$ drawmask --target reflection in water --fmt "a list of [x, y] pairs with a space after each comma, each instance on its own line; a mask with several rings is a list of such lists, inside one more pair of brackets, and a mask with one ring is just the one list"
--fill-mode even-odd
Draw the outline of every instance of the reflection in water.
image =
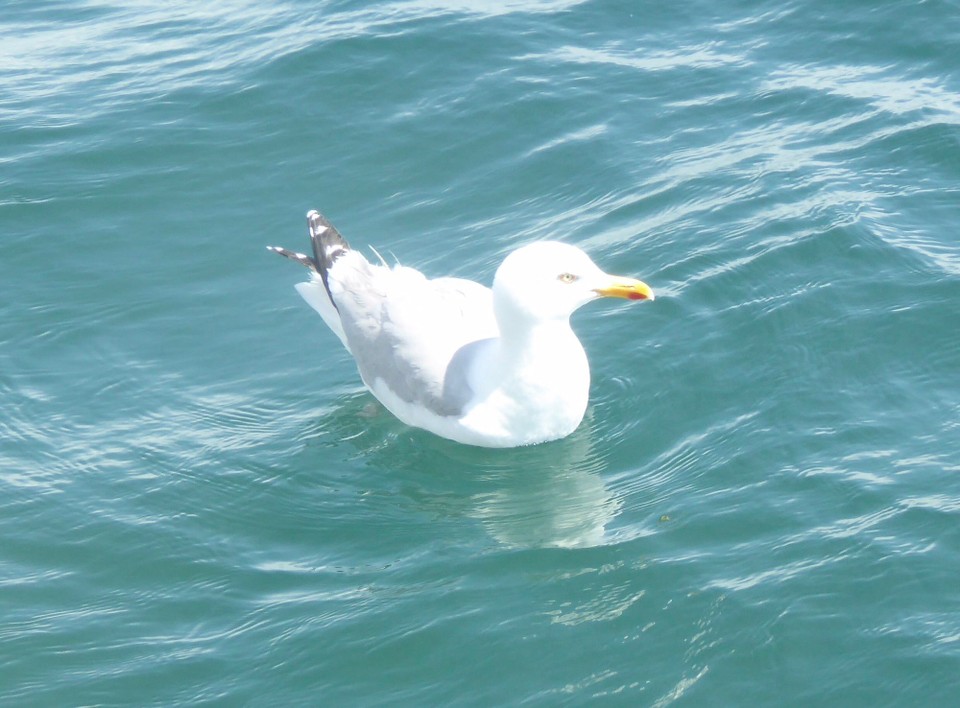
[[599, 473], [603, 459], [591, 455], [592, 429], [584, 424], [574, 435], [557, 442], [513, 451], [507, 460], [491, 460], [485, 471], [491, 489], [474, 494], [472, 516], [481, 520], [490, 535], [505, 545], [516, 547], [584, 547], [605, 544], [606, 528], [620, 510], [621, 502], [610, 493]]
[[622, 504], [607, 488], [599, 473], [605, 464], [602, 456], [594, 451], [590, 409], [578, 431], [563, 440], [530, 447], [510, 449], [487, 449], [458, 444], [402, 425], [364, 393], [345, 396], [334, 414], [325, 416], [316, 432], [323, 439], [349, 443], [368, 464], [389, 472], [383, 483], [401, 485], [406, 497], [415, 499], [419, 507], [433, 515], [467, 517], [479, 520], [492, 538], [509, 547], [588, 547], [607, 543], [607, 525], [617, 516]]

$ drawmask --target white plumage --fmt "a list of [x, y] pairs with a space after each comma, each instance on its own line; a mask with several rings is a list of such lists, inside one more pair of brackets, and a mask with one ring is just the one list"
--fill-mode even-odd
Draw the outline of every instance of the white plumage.
[[553, 241], [532, 243], [511, 253], [497, 270], [492, 289], [458, 277], [429, 279], [413, 268], [372, 263], [350, 247], [331, 224], [314, 210], [308, 214], [314, 257], [274, 247], [270, 248], [311, 268], [311, 279], [296, 286], [303, 298], [315, 309], [356, 360], [363, 382], [385, 407], [404, 422], [458, 442], [489, 447], [512, 447], [557, 439], [572, 433], [581, 422], [587, 404], [590, 376], [586, 354], [568, 322], [572, 312], [589, 301], [605, 296], [653, 300], [653, 291], [641, 281], [608, 275], [599, 269], [581, 249]]

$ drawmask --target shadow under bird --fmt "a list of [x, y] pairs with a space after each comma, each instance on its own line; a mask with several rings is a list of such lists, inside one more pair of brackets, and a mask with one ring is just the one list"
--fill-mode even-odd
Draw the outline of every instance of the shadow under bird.
[[364, 384], [384, 406], [405, 423], [461, 443], [487, 447], [517, 447], [566, 437], [580, 425], [587, 406], [590, 378], [587, 355], [569, 323], [570, 315], [581, 306], [600, 297], [654, 300], [652, 288], [639, 280], [606, 274], [578, 247], [555, 241], [534, 242], [510, 253], [496, 271], [492, 289], [465, 279], [446, 277], [430, 279], [411, 267], [371, 262], [350, 246], [328, 220], [314, 210], [307, 213], [312, 256], [273, 246], [268, 248], [310, 269], [310, 280], [295, 285], [302, 297], [314, 308], [355, 359]]

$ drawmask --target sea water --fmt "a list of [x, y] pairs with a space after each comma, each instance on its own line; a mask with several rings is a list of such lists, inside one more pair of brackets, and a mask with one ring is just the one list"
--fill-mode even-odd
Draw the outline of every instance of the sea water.
[[[0, 17], [0, 698], [3, 705], [784, 705], [811, 706], [950, 705], [960, 692], [960, 9], [957, 2], [629, 2], [622, 0], [185, 1], [7, 0]], [[265, 251], [267, 244], [307, 249], [305, 212], [323, 211], [353, 244], [434, 275], [457, 275], [488, 283], [506, 252], [544, 237], [580, 245], [608, 272], [642, 278], [658, 292], [655, 303], [594, 302], [572, 318], [592, 365], [591, 405], [583, 425], [566, 440], [512, 451], [460, 446], [398, 423], [363, 389], [351, 358], [292, 288], [307, 272]]]

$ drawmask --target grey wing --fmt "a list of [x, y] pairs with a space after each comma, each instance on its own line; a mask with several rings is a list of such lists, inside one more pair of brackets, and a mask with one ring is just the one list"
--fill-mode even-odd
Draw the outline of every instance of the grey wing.
[[489, 352], [492, 345], [497, 339], [490, 337], [469, 342], [463, 345], [455, 352], [446, 369], [442, 395], [444, 403], [454, 409], [459, 413], [463, 413], [468, 403], [473, 399], [475, 392], [471, 383], [475, 362]]
[[428, 280], [412, 269], [400, 267], [392, 269], [370, 265], [376, 283], [358, 292], [355, 285], [351, 292], [340, 294], [334, 282], [334, 291], [346, 335], [364, 381], [374, 391], [378, 381], [405, 402], [421, 405], [440, 416], [455, 416], [462, 412], [472, 393], [465, 373], [470, 343], [496, 336], [497, 328], [493, 314], [491, 290], [471, 281], [452, 278]]

